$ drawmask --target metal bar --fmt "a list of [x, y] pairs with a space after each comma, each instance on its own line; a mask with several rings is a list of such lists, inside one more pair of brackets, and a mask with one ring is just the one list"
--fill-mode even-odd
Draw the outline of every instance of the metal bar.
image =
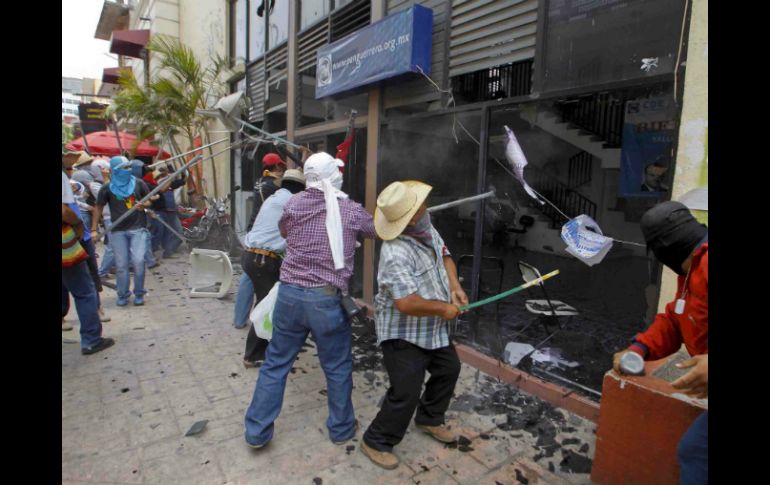
[[[524, 290], [535, 285], [539, 285], [544, 281], [559, 274], [560, 270], [554, 270], [554, 271], [514, 288], [488, 298], [465, 305], [459, 308], [463, 311], [475, 308], [501, 299]], [[473, 261], [477, 261], [475, 257]]]
[[[471, 298], [476, 301], [479, 295], [481, 258], [483, 233], [484, 212], [485, 206], [484, 202], [478, 200], [477, 205], [474, 235], [474, 241], [473, 260], [471, 280]], [[482, 192], [486, 186], [485, 176], [489, 137], [490, 108], [484, 107], [482, 110], [480, 123], [481, 127], [479, 150], [477, 189], [478, 192]]]
[[184, 242], [189, 242], [187, 238], [186, 238], [178, 232], [171, 226], [167, 223], [151, 209], [145, 209], [145, 212], [151, 217], [159, 222], [172, 232], [176, 236]]
[[148, 165], [148, 168], [154, 168], [158, 166], [162, 165], [169, 161], [184, 157], [185, 156], [217, 144], [230, 139], [228, 138], [224, 138], [219, 140], [203, 146], [187, 151], [150, 165]]
[[484, 199], [495, 196], [495, 190], [491, 190], [485, 193], [477, 195], [438, 205], [430, 207], [426, 210], [429, 212], [434, 212], [454, 207], [466, 203]]
[[286, 140], [282, 138], [276, 136], [253, 125], [245, 121], [234, 117], [230, 118], [243, 125], [261, 133], [266, 136], [282, 143], [297, 149], [301, 148], [300, 146]]
[[538, 368], [533, 366], [532, 369], [542, 373], [548, 376], [577, 387], [587, 392], [589, 392], [600, 397], [602, 396], [602, 393], [595, 390], [587, 387], [569, 379], [562, 377], [543, 369]]

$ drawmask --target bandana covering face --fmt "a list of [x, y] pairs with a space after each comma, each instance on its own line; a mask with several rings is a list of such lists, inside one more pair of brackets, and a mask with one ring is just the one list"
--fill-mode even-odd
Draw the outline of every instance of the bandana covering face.
[[426, 210], [422, 217], [418, 220], [414, 226], [407, 226], [403, 233], [405, 235], [410, 236], [420, 241], [428, 246], [432, 246], [432, 234], [431, 230], [432, 226], [429, 213]]
[[345, 165], [341, 160], [337, 159], [326, 153], [322, 152], [311, 155], [304, 164], [304, 174], [306, 178], [306, 187], [321, 190], [324, 195], [326, 210], [326, 229], [336, 270], [344, 268], [344, 250], [341, 220], [338, 198], [348, 198], [347, 194], [341, 191], [342, 181], [342, 175], [338, 168]]
[[111, 177], [109, 185], [109, 189], [114, 195], [120, 199], [126, 199], [133, 195], [136, 181], [130, 169], [118, 168], [121, 164], [129, 162], [126, 158], [121, 156], [117, 156], [110, 159]]

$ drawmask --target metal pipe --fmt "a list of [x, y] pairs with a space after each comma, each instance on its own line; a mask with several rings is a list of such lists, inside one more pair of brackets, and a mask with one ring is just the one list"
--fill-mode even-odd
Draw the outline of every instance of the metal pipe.
[[[480, 277], [482, 254], [483, 224], [484, 220], [485, 204], [478, 200], [477, 204], [476, 217], [474, 230], [473, 261], [472, 267], [471, 296], [472, 300], [477, 300], [479, 296], [480, 284]], [[480, 129], [480, 134], [477, 183], [477, 191], [480, 192], [486, 187], [486, 173], [488, 152], [490, 116], [490, 108], [484, 107], [481, 112]]]
[[240, 123], [245, 126], [261, 133], [265, 136], [269, 137], [273, 139], [281, 142], [286, 145], [290, 146], [297, 149], [300, 149], [300, 146], [286, 140], [282, 138], [276, 136], [253, 125], [245, 121], [234, 117], [229, 118]]
[[430, 207], [426, 210], [429, 212], [433, 212], [442, 210], [454, 207], [466, 203], [484, 199], [495, 196], [495, 190], [491, 190], [485, 193], [460, 199], [450, 202]]
[[174, 228], [167, 223], [151, 209], [145, 209], [145, 212], [151, 217], [159, 222], [172, 232], [177, 237], [184, 242], [189, 242], [187, 238], [182, 235]]
[[[211, 143], [188, 151], [168, 158], [147, 166], [149, 168], [154, 168], [157, 166], [165, 164], [165, 163], [175, 159], [184, 157], [185, 156], [208, 147], [215, 145], [224, 141], [229, 141], [229, 138], [224, 138], [217, 141]], [[229, 150], [232, 146], [228, 148]]]

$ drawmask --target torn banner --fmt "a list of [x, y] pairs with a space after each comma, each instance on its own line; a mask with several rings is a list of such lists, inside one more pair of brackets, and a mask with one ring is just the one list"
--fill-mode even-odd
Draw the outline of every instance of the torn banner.
[[517, 179], [519, 180], [527, 194], [541, 204], [545, 203], [538, 197], [534, 191], [524, 179], [524, 169], [528, 163], [520, 146], [512, 130], [507, 125], [503, 125], [507, 134], [507, 139], [505, 153], [507, 159]]
[[604, 236], [598, 225], [593, 219], [588, 216], [583, 214], [576, 217], [567, 222], [562, 228], [561, 233], [561, 237], [567, 246], [566, 251], [580, 260], [590, 266], [600, 263], [609, 251], [612, 246], [612, 239]]

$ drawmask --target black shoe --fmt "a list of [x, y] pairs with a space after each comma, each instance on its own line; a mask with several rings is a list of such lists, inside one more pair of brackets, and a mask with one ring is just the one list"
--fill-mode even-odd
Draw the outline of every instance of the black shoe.
[[115, 344], [115, 340], [111, 338], [102, 338], [101, 342], [90, 349], [83, 348], [81, 351], [83, 355], [88, 355], [96, 353], [106, 349], [114, 345]]
[[359, 423], [357, 419], [355, 421], [354, 431], [352, 435], [349, 438], [338, 441], [331, 441], [336, 445], [341, 445], [346, 443], [355, 437], [359, 427]]

